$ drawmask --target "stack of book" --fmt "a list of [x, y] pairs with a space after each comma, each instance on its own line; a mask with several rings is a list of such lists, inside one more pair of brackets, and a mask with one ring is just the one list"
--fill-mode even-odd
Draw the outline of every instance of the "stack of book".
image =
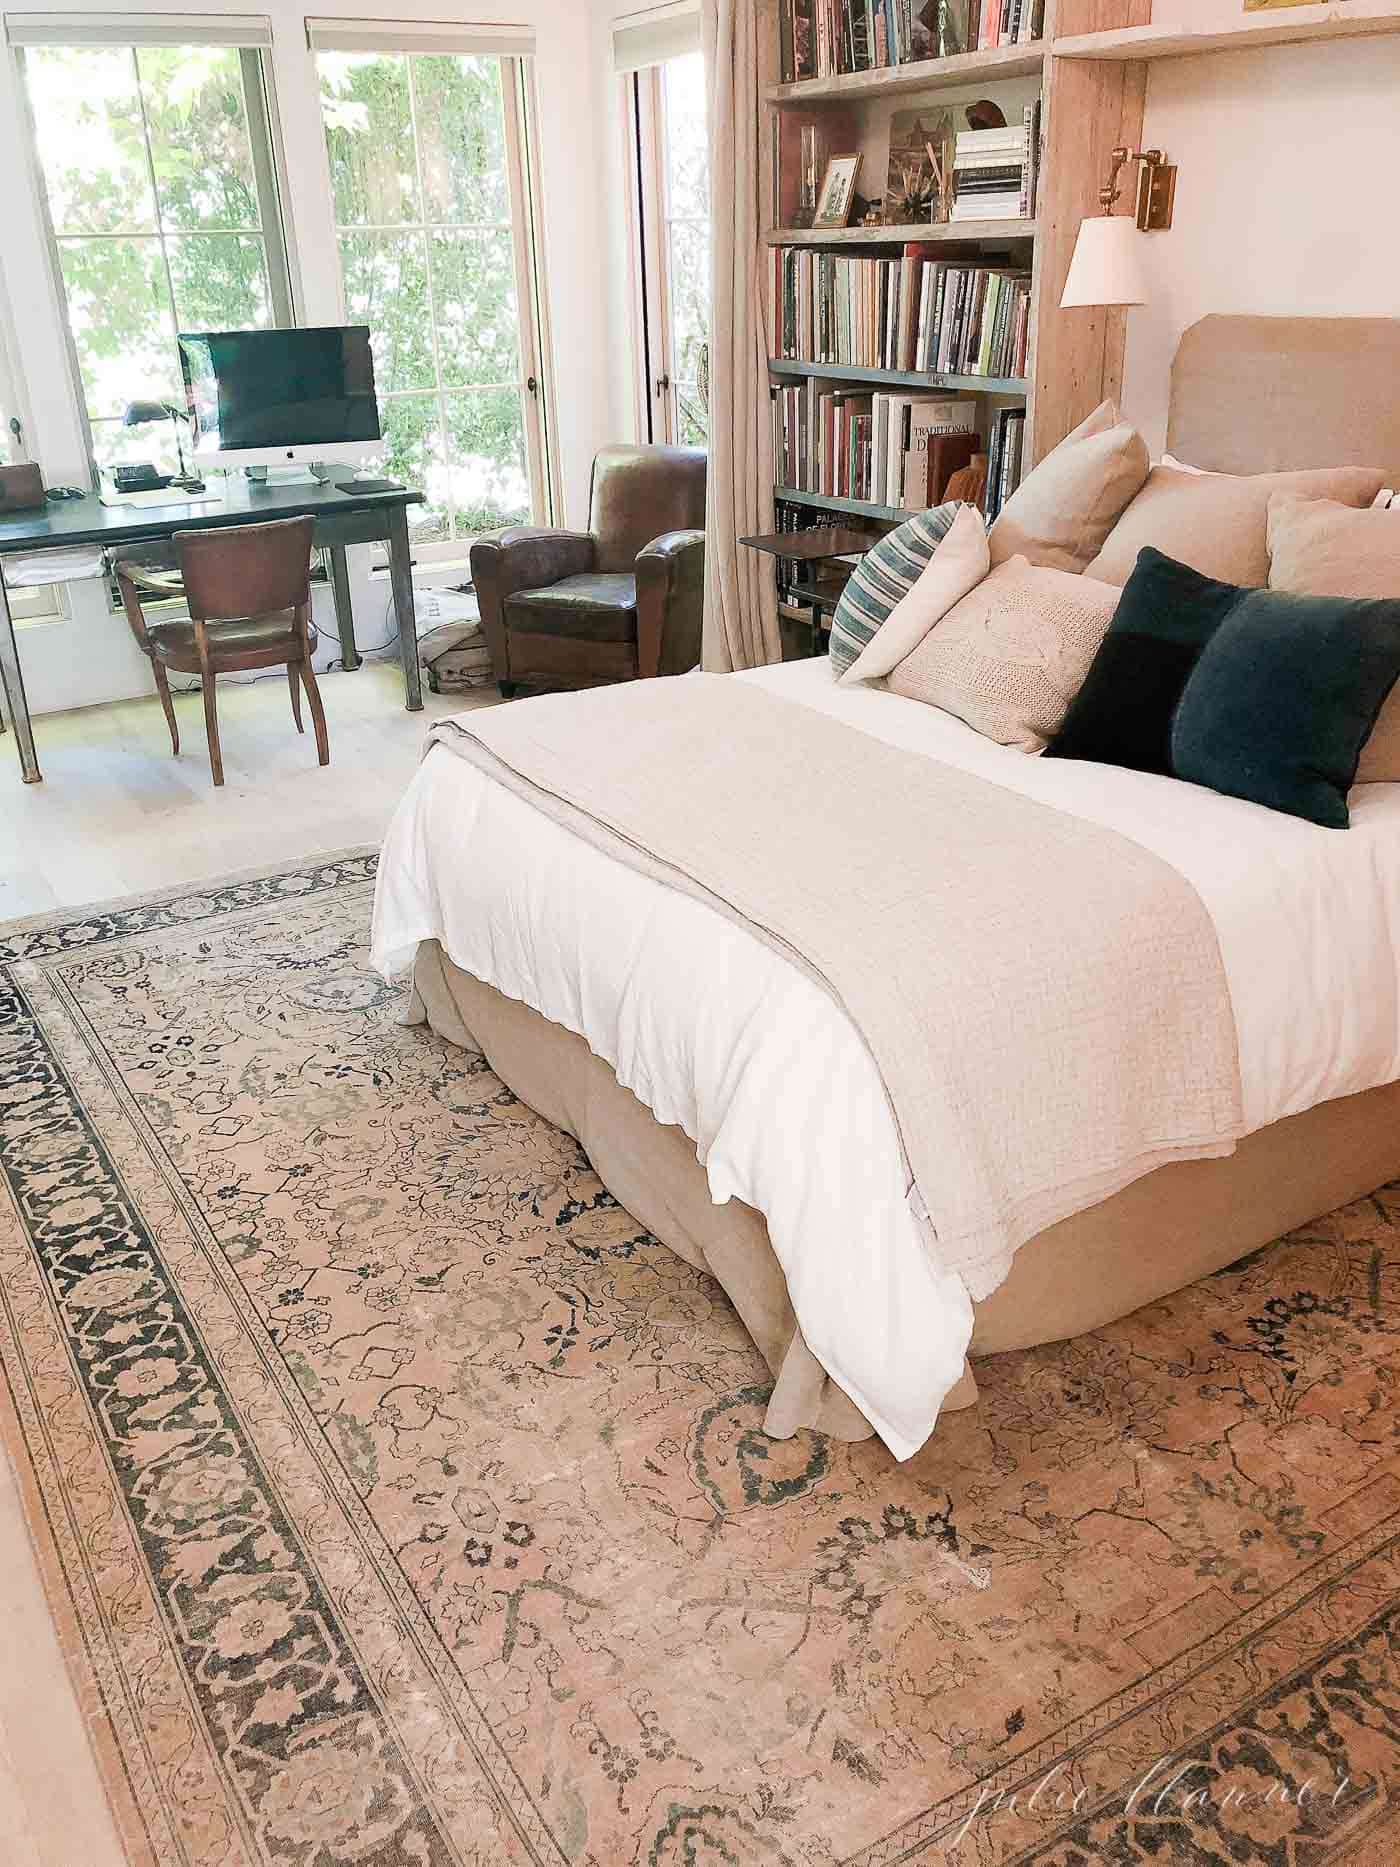
[[1022, 476], [1026, 412], [1024, 408], [1008, 408], [1000, 411], [995, 419], [989, 456], [987, 488], [984, 503], [985, 518], [988, 526], [994, 521], [1006, 501], [1019, 484]]
[[970, 400], [905, 394], [860, 394], [820, 388], [814, 379], [774, 393], [775, 459], [780, 484], [796, 491], [865, 502], [887, 508], [921, 511], [938, 502], [952, 473], [968, 463], [976, 446], [976, 404]]
[[954, 167], [955, 196], [951, 211], [951, 221], [1033, 217], [1035, 210], [1039, 139], [1039, 102], [1025, 106], [1020, 123], [979, 130], [963, 130], [957, 134]]
[[980, 50], [1037, 40], [1042, 37], [1044, 20], [1044, 0], [974, 0], [974, 5], [980, 5], [976, 43]]
[[937, 244], [908, 242], [897, 259], [854, 257], [799, 248], [775, 247], [770, 354], [775, 358], [838, 366], [1005, 377], [1024, 374], [1029, 318], [1029, 274], [1014, 267], [942, 260]]
[[779, 0], [780, 50], [784, 82], [882, 68], [1041, 38], [1045, 0]]
[[940, 262], [924, 269], [915, 368], [937, 373], [1006, 379], [1023, 377], [1027, 364], [1030, 300], [1030, 275], [1026, 271]]

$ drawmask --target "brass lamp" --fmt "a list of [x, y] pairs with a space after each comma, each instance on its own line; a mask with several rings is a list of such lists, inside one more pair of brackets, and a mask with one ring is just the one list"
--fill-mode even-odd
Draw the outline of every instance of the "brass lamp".
[[[1102, 214], [1083, 218], [1061, 300], [1061, 308], [1125, 306], [1146, 303], [1148, 295], [1137, 236], [1140, 231], [1165, 230], [1171, 226], [1177, 170], [1159, 150], [1133, 151], [1121, 146], [1112, 150], [1110, 172], [1099, 194]], [[1139, 164], [1134, 214], [1115, 215], [1113, 209], [1122, 192], [1121, 172], [1130, 162]]]

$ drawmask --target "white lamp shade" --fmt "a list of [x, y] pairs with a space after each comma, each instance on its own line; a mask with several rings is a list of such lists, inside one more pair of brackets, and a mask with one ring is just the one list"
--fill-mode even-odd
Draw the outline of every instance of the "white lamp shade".
[[1147, 302], [1148, 294], [1140, 256], [1139, 233], [1132, 215], [1086, 216], [1081, 225], [1061, 300], [1061, 308], [1139, 305]]

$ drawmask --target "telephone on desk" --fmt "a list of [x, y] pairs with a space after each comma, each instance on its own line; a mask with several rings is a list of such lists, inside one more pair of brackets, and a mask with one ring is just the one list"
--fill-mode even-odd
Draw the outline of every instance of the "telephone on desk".
[[110, 470], [114, 489], [119, 493], [130, 493], [163, 489], [171, 483], [171, 476], [161, 474], [149, 463], [118, 464]]

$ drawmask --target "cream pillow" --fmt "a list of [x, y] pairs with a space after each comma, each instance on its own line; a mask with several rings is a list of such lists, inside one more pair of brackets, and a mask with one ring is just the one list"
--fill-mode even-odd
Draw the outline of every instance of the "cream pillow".
[[1039, 462], [1014, 492], [989, 530], [989, 548], [993, 567], [1019, 554], [1032, 563], [1070, 572], [1082, 572], [1099, 551], [1114, 524], [1149, 475], [1150, 459], [1146, 444], [1130, 423], [1120, 419], [1115, 403], [1107, 400]]
[[[1308, 500], [1276, 494], [1269, 500], [1267, 530], [1270, 559], [1269, 586], [1273, 589], [1297, 594], [1354, 598], [1400, 598], [1400, 509], [1369, 508], [1361, 511], [1328, 499]], [[1400, 781], [1400, 688], [1388, 696], [1361, 754], [1355, 782]]]
[[1387, 476], [1380, 469], [1342, 468], [1246, 476], [1189, 472], [1158, 466], [1111, 531], [1099, 555], [1088, 565], [1086, 574], [1121, 587], [1130, 576], [1142, 546], [1150, 545], [1207, 576], [1242, 586], [1263, 587], [1269, 580], [1269, 554], [1267, 530], [1268, 502], [1274, 493], [1336, 500], [1349, 507], [1367, 507]]
[[1039, 753], [1057, 732], [1107, 632], [1121, 595], [1117, 588], [1077, 574], [1035, 566], [1020, 555], [997, 567], [938, 623], [888, 678], [890, 690], [953, 713], [986, 737], [1029, 753]]
[[981, 513], [974, 505], [962, 505], [949, 529], [914, 582], [896, 604], [884, 622], [840, 676], [838, 684], [852, 684], [881, 677], [902, 661], [944, 615], [985, 577], [989, 568], [987, 533]]

